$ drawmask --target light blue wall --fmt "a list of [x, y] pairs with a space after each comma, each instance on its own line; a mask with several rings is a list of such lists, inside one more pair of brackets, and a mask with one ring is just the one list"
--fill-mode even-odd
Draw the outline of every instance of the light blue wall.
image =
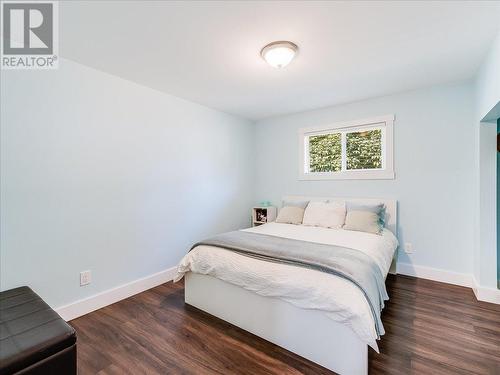
[[[488, 285], [496, 281], [496, 232], [490, 216], [496, 216], [496, 190], [492, 189], [490, 169], [497, 163], [491, 144], [490, 128], [479, 128], [480, 115], [500, 97], [500, 48], [498, 39], [480, 72], [474, 90], [469, 83], [437, 87], [260, 121], [254, 127], [250, 122], [176, 98], [66, 60], [58, 71], [1, 71], [1, 197], [0, 288], [5, 289], [24, 284], [32, 285], [54, 308], [174, 266], [192, 242], [207, 235], [248, 225], [248, 210], [252, 203], [269, 199], [278, 205], [282, 194], [296, 194], [381, 197], [397, 198], [400, 204], [400, 240], [414, 243], [415, 254], [399, 256], [402, 262], [471, 274], [473, 258], [477, 259], [474, 274], [480, 283]], [[395, 113], [395, 151], [396, 179], [384, 181], [297, 181], [298, 128], [381, 115]], [[93, 272], [92, 285], [79, 287], [79, 272], [87, 269]]]
[[[57, 307], [174, 266], [192, 243], [210, 234], [248, 226], [254, 179], [253, 147], [254, 131], [250, 122], [152, 90], [63, 59], [57, 71], [1, 71], [1, 289], [30, 284], [52, 306]], [[92, 285], [79, 287], [79, 271], [91, 269], [93, 274]]]
[[[497, 213], [496, 217], [497, 221], [497, 287], [500, 288], [500, 241], [498, 240], [500, 237], [500, 152], [497, 151], [497, 182], [496, 186], [497, 194]], [[500, 117], [497, 120], [497, 138], [500, 134]]]
[[[412, 242], [415, 251], [414, 255], [401, 254], [399, 260], [406, 263], [464, 273], [472, 273], [473, 220], [474, 208], [473, 194], [474, 184], [474, 115], [473, 88], [471, 83], [436, 87], [410, 92], [260, 121], [256, 124], [257, 172], [255, 201], [270, 200], [277, 205], [284, 194], [295, 194], [319, 196], [384, 197], [397, 199], [399, 203], [399, 237], [402, 242]], [[395, 113], [395, 160], [396, 180], [298, 181], [298, 128], [366, 118]]]

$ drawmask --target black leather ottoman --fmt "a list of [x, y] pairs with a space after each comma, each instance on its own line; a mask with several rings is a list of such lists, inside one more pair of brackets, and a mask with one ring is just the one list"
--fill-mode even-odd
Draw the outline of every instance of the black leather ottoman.
[[6, 291], [0, 292], [0, 375], [11, 374], [52, 374], [56, 375], [60, 374], [69, 375], [77, 373], [76, 344], [76, 334], [74, 329], [70, 326], [35, 293], [29, 287], [21, 287]]

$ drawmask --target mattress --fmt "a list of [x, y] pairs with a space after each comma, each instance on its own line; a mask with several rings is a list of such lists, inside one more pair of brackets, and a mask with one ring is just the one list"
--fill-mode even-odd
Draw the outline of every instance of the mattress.
[[[370, 307], [362, 291], [352, 283], [340, 277], [314, 270], [291, 265], [274, 263], [241, 255], [228, 250], [214, 248], [210, 246], [197, 246], [180, 261], [175, 281], [180, 280], [186, 272], [193, 272], [212, 276], [263, 296], [279, 298], [300, 308], [321, 310], [331, 319], [346, 325], [365, 343], [378, 351], [376, 340], [377, 335]], [[388, 273], [398, 242], [395, 236], [385, 228], [381, 235], [354, 231], [278, 223], [270, 223], [245, 230], [246, 231], [306, 241], [346, 247], [361, 251], [371, 257], [379, 267], [385, 277]]]

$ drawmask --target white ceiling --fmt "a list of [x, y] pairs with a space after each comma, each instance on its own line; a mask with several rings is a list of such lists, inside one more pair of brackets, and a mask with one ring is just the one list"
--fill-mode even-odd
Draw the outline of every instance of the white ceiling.
[[[195, 1], [66, 1], [60, 5], [60, 32], [61, 56], [159, 90], [220, 110], [254, 120], [280, 114], [295, 112], [389, 94], [440, 83], [463, 80], [473, 77], [499, 29], [500, 2], [392, 2], [337, 2], [229, 1], [223, 2]], [[301, 48], [297, 57], [286, 69], [278, 70], [267, 65], [258, 54], [265, 44], [277, 40], [291, 40]]]

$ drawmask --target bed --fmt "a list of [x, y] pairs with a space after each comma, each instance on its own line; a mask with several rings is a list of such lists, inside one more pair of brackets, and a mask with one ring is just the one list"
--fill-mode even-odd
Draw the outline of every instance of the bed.
[[[315, 270], [284, 264], [278, 264], [257, 259], [219, 248], [202, 245], [195, 248], [181, 261], [176, 279], [185, 278], [185, 302], [291, 351], [340, 374], [368, 374], [368, 346], [378, 351], [374, 322], [367, 301], [360, 289], [345, 279]], [[388, 272], [396, 273], [395, 258], [397, 243], [396, 237], [397, 201], [384, 199], [352, 199], [348, 198], [288, 196], [282, 200], [291, 201], [319, 201], [340, 199], [361, 204], [371, 204], [384, 203], [386, 208], [385, 228], [381, 235], [300, 225], [272, 223], [244, 230], [245, 232], [262, 234], [317, 243], [343, 246], [357, 249], [372, 257], [386, 278]]]

